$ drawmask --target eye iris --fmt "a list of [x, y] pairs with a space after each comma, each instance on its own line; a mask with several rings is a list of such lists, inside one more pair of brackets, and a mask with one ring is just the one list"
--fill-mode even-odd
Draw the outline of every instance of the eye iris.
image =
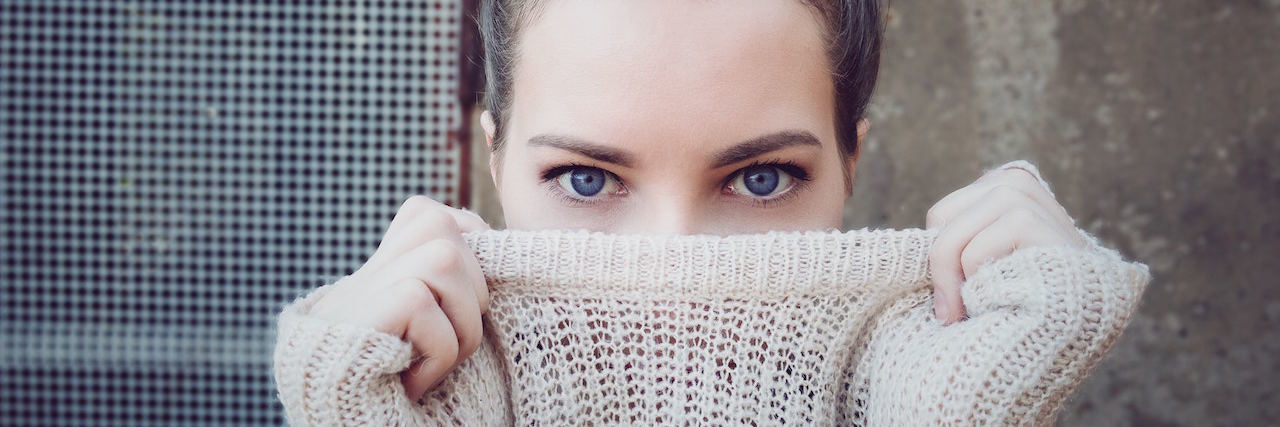
[[777, 187], [780, 179], [776, 168], [767, 166], [757, 166], [744, 171], [743, 179], [746, 189], [758, 196], [763, 196], [771, 194]]
[[606, 178], [603, 171], [596, 169], [576, 169], [570, 172], [570, 182], [574, 191], [580, 195], [589, 197], [598, 194], [604, 187]]

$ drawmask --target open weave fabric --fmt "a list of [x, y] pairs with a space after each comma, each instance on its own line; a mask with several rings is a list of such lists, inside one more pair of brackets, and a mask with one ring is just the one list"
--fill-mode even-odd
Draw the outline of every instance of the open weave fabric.
[[641, 236], [559, 231], [489, 231], [465, 235], [481, 265], [491, 290], [491, 310], [485, 317], [486, 342], [444, 382], [417, 403], [406, 398], [397, 373], [409, 365], [413, 349], [398, 337], [351, 325], [333, 324], [307, 315], [312, 304], [328, 290], [324, 286], [285, 308], [280, 318], [275, 363], [277, 385], [289, 419], [296, 424], [418, 425], [721, 424], [917, 425], [928, 424], [1045, 424], [1119, 336], [1151, 277], [1145, 265], [1126, 261], [1084, 231], [1090, 247], [1045, 246], [1021, 248], [978, 269], [961, 291], [970, 318], [946, 327], [934, 319], [927, 254], [936, 230], [859, 230], [844, 232], [797, 232], [734, 236]]

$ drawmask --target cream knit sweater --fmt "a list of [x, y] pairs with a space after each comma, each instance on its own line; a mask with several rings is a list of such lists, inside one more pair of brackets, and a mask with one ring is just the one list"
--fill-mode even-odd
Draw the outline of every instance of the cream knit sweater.
[[962, 296], [970, 318], [946, 327], [934, 319], [926, 256], [936, 230], [861, 230], [845, 232], [796, 232], [722, 237], [613, 235], [558, 231], [489, 231], [465, 235], [483, 269], [491, 291], [491, 311], [484, 317], [487, 342], [443, 383], [417, 403], [406, 399], [397, 374], [410, 364], [412, 348], [397, 337], [360, 327], [329, 323], [309, 316], [309, 308], [329, 287], [322, 287], [285, 308], [279, 320], [274, 372], [280, 396], [291, 424], [358, 425], [800, 424], [804, 425], [1049, 424], [1060, 406], [1120, 335], [1150, 278], [1146, 265], [1129, 262], [1082, 230], [1090, 247], [1027, 247], [983, 266], [963, 285]]

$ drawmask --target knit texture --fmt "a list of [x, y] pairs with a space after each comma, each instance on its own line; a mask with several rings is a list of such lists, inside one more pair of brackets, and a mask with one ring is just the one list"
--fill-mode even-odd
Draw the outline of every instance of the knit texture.
[[325, 322], [307, 314], [329, 286], [322, 287], [285, 308], [279, 319], [274, 375], [288, 418], [292, 424], [421, 425], [712, 424], [801, 425], [1050, 424], [1060, 406], [1120, 335], [1151, 277], [1145, 265], [1126, 261], [1082, 230], [1088, 247], [1028, 246], [982, 266], [961, 288], [969, 319], [945, 327], [934, 318], [927, 254], [937, 230], [859, 230], [844, 232], [783, 232], [734, 236], [644, 236], [562, 231], [487, 231], [465, 235], [487, 278], [492, 306], [484, 321], [486, 342], [444, 382], [417, 403], [406, 398], [397, 373], [409, 365], [413, 349], [399, 338], [365, 328]]

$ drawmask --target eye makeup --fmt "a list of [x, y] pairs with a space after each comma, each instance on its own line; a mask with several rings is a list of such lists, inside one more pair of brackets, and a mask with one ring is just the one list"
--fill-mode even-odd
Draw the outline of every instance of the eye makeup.
[[[803, 166], [788, 160], [757, 161], [737, 169], [726, 177], [721, 184], [721, 193], [734, 199], [762, 208], [776, 207], [800, 195], [809, 188], [809, 182], [813, 179]], [[588, 207], [609, 202], [613, 199], [626, 196], [628, 188], [619, 176], [603, 168], [582, 163], [572, 162], [547, 168], [539, 174], [540, 182], [549, 195], [568, 207]], [[739, 187], [748, 172], [753, 172], [758, 176], [776, 176], [777, 188], [770, 191], [769, 195], [759, 195]], [[595, 193], [588, 196], [580, 193], [579, 187]], [[593, 181], [602, 178], [604, 182]]]
[[[732, 197], [746, 200], [756, 206], [763, 208], [775, 207], [791, 199], [800, 195], [809, 188], [809, 182], [813, 179], [806, 169], [794, 162], [785, 160], [772, 160], [770, 161], [757, 161], [737, 170], [728, 177], [723, 185], [723, 192]], [[757, 176], [762, 174], [767, 175], [771, 168], [777, 175], [777, 185], [782, 190], [770, 189], [770, 193], [777, 192], [776, 194], [762, 195], [755, 194], [745, 182], [748, 178], [749, 172]]]
[[[549, 168], [540, 174], [540, 181], [551, 196], [558, 199], [567, 206], [578, 207], [600, 202], [605, 199], [626, 195], [626, 189], [621, 180], [617, 175], [602, 168], [579, 163], [570, 163]], [[594, 193], [590, 195], [580, 194], [578, 187], [592, 187], [586, 191]], [[603, 182], [591, 182], [597, 179], [603, 180]]]

